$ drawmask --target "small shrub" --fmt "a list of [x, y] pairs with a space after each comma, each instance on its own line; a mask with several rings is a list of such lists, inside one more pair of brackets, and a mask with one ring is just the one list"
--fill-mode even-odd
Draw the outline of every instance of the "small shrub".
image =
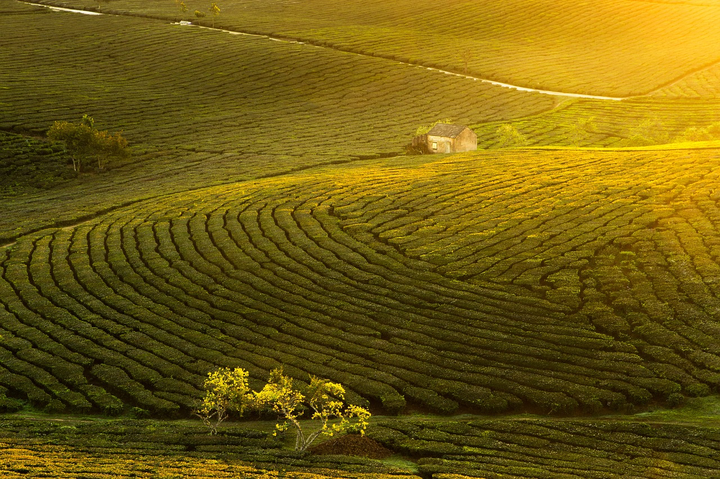
[[686, 397], [679, 393], [673, 393], [668, 396], [666, 402], [667, 406], [671, 408], [676, 408], [682, 406], [685, 402]]
[[527, 144], [527, 138], [522, 134], [511, 124], [504, 124], [497, 127], [496, 134], [498, 145], [498, 147], [503, 148], [523, 146]]

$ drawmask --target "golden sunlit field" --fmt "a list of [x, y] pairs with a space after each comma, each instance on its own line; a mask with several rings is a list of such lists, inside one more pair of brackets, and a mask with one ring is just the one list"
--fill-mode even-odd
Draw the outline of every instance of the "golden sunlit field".
[[[102, 14], [88, 15], [8, 0], [0, 4], [0, 346], [0, 477], [128, 477], [457, 478], [712, 477], [720, 475], [720, 296], [720, 102], [719, 4], [711, 1], [485, 2], [225, 0], [216, 18], [200, 0], [175, 1], [73, 0], [58, 5]], [[245, 368], [255, 389], [278, 367], [302, 384], [313, 374], [343, 384], [349, 400], [373, 411], [368, 437], [390, 457], [294, 452], [289, 434], [272, 435], [272, 417], [234, 418], [213, 437], [194, 415], [207, 373], [218, 367]], [[102, 130], [123, 131], [132, 155], [75, 173], [69, 149], [46, 138], [53, 121], [79, 121], [87, 113]], [[480, 150], [450, 155], [416, 155], [408, 147], [417, 129], [443, 119], [472, 127]], [[483, 80], [552, 92], [521, 90]]]

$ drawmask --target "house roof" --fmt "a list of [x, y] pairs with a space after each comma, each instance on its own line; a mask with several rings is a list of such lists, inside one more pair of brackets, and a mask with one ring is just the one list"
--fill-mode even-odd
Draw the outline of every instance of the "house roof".
[[466, 126], [440, 123], [438, 123], [427, 133], [428, 135], [445, 137], [454, 138], [458, 136], [463, 130], [467, 128]]

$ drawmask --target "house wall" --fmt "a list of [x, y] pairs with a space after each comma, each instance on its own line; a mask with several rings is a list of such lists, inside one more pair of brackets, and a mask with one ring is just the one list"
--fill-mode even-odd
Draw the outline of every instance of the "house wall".
[[[424, 153], [450, 153], [477, 150], [477, 135], [467, 127], [455, 138], [436, 136], [425, 134], [414, 137], [412, 143], [413, 147], [420, 149]], [[437, 148], [433, 148], [433, 144], [437, 144]]]
[[[450, 153], [454, 152], [454, 140], [451, 138], [437, 136], [427, 135], [427, 140], [428, 150], [432, 153]], [[437, 148], [432, 148], [436, 142], [437, 144]]]
[[477, 150], [477, 135], [473, 131], [466, 127], [455, 139], [454, 152], [458, 152], [471, 151]]

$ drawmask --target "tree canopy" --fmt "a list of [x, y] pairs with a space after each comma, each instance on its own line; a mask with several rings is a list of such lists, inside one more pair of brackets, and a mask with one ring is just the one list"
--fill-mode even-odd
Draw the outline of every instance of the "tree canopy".
[[64, 143], [66, 149], [72, 158], [74, 170], [80, 172], [92, 161], [97, 161], [98, 169], [103, 169], [105, 162], [111, 157], [123, 157], [127, 155], [127, 140], [119, 133], [110, 134], [106, 131], [99, 131], [94, 125], [94, 119], [85, 114], [79, 123], [73, 123], [65, 121], [57, 121], [52, 125], [47, 134], [51, 140]]

